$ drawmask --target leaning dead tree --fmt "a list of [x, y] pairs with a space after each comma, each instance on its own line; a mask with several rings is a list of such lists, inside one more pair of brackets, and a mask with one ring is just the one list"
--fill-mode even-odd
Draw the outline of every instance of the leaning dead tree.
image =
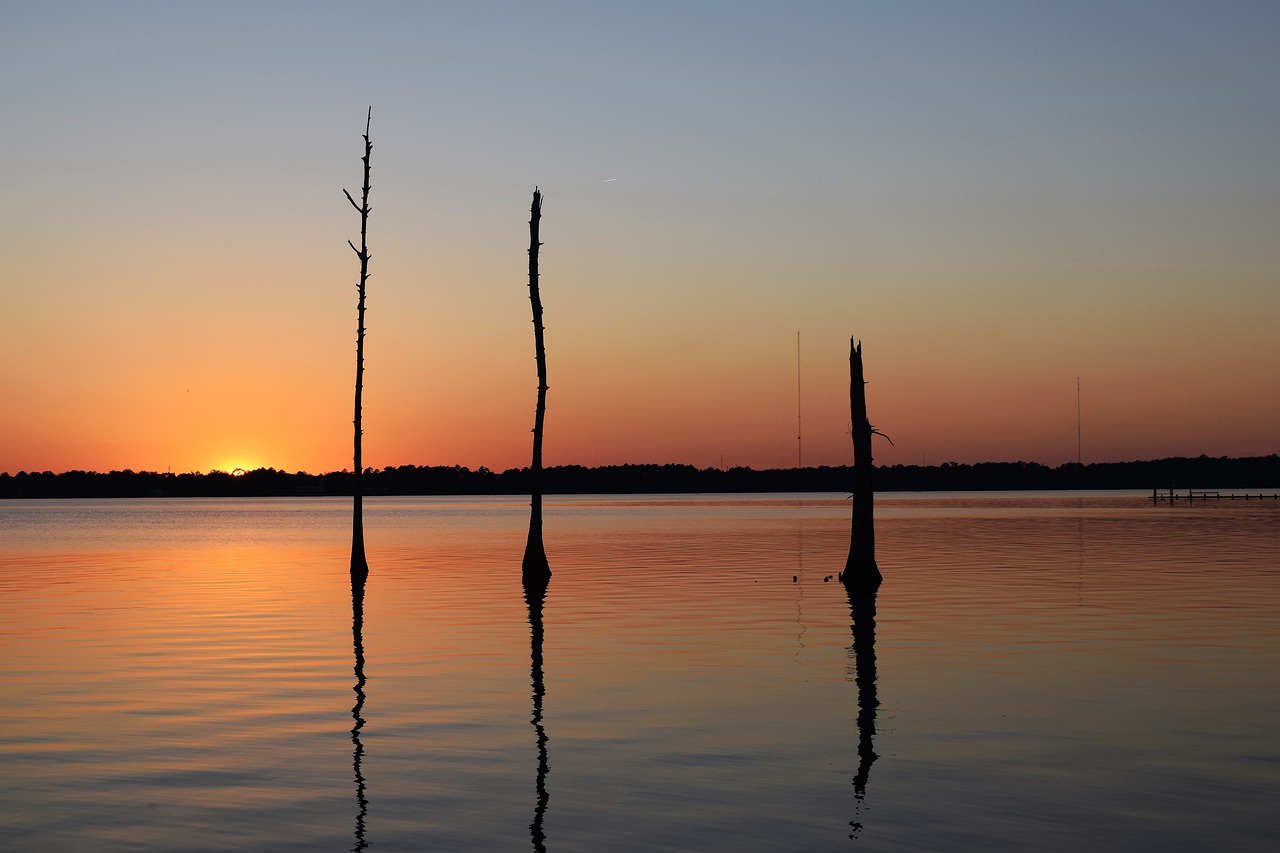
[[854, 460], [853, 495], [851, 544], [846, 567], [840, 578], [850, 590], [866, 591], [876, 589], [883, 580], [875, 559], [872, 472], [872, 435], [879, 434], [870, 424], [867, 413], [861, 346], [851, 337], [850, 362], [850, 398]]
[[543, 543], [542, 526], [542, 450], [547, 384], [547, 373], [542, 316], [543, 312], [538, 283], [539, 228], [542, 198], [541, 193], [534, 188], [530, 217], [529, 286], [534, 330], [538, 384], [537, 404], [533, 432], [533, 448], [530, 474], [531, 494], [531, 514], [527, 541], [522, 564], [523, 574], [526, 581], [532, 577], [550, 577], [550, 571]]
[[359, 204], [345, 188], [344, 195], [360, 215], [361, 225], [360, 229], [361, 243], [359, 249], [348, 239], [348, 244], [356, 254], [360, 262], [360, 269], [358, 286], [356, 363], [354, 405], [354, 492], [351, 573], [367, 575], [368, 567], [365, 554], [362, 509], [363, 486], [362, 437], [362, 404], [364, 357], [366, 289], [370, 256], [367, 243], [367, 227], [369, 212], [371, 142], [369, 134], [371, 107], [368, 112], [364, 139], [362, 199]]

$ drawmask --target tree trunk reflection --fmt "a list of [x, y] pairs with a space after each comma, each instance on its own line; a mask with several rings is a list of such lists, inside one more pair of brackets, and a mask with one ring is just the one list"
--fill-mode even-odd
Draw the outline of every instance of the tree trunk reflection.
[[543, 607], [549, 582], [549, 576], [533, 577], [525, 576], [524, 593], [527, 605], [531, 636], [531, 667], [532, 705], [531, 722], [535, 730], [538, 755], [538, 766], [535, 785], [536, 799], [533, 821], [530, 825], [530, 836], [533, 847], [537, 853], [546, 853], [543, 825], [549, 799], [546, 783], [549, 768], [547, 747], [548, 739], [543, 726], [543, 701], [545, 693], [543, 674]]

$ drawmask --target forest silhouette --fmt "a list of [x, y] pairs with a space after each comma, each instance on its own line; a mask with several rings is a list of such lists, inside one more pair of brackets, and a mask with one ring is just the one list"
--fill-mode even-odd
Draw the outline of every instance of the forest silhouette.
[[[874, 467], [875, 493], [927, 491], [1142, 489], [1273, 489], [1280, 481], [1280, 454], [1257, 457], [1176, 457], [1153, 460], [1048, 466], [1033, 462], [946, 463], [936, 466], [894, 465]], [[179, 473], [130, 470], [0, 473], [0, 498], [352, 496], [355, 476], [348, 470], [316, 474], [260, 468], [237, 475], [222, 471]], [[545, 494], [616, 494], [818, 492], [847, 493], [853, 478], [853, 466], [822, 466], [790, 469], [700, 468], [685, 464], [628, 464], [593, 467], [573, 465], [544, 467], [542, 474]], [[494, 471], [484, 467], [401, 465], [363, 471], [365, 495], [530, 495], [530, 473], [528, 467]]]

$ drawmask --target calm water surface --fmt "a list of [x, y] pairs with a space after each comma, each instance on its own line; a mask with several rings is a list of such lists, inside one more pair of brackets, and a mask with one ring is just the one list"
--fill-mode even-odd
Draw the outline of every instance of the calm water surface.
[[0, 849], [48, 851], [825, 850], [1280, 850], [1280, 501], [1154, 506], [1141, 494], [1036, 493], [880, 496], [877, 551], [886, 581], [875, 601], [851, 601], [835, 578], [848, 549], [849, 506], [840, 495], [581, 497], [549, 500], [545, 540], [554, 575], [539, 608], [519, 585], [528, 504], [513, 498], [369, 499], [366, 510], [371, 573], [354, 624], [346, 499], [0, 501], [0, 756]]

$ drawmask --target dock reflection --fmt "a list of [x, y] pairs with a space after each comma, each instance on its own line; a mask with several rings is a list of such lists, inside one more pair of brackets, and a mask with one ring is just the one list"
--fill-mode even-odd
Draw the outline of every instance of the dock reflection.
[[[875, 642], [876, 593], [848, 590], [853, 641], [852, 648], [855, 684], [857, 688], [858, 710], [856, 722], [858, 734], [858, 765], [853, 781], [854, 793], [859, 807], [865, 797], [871, 766], [878, 758], [872, 746], [876, 730], [876, 713], [878, 705]], [[850, 822], [853, 838], [862, 828], [862, 824], [856, 820]]]
[[358, 808], [355, 825], [353, 853], [367, 849], [368, 845], [365, 835], [368, 804], [365, 779], [362, 773], [363, 745], [359, 735], [366, 722], [362, 715], [363, 706], [366, 698], [364, 689], [366, 682], [364, 670], [363, 625], [363, 604], [367, 572], [352, 571], [352, 622], [355, 684], [353, 689], [357, 699], [351, 711], [354, 723], [351, 733], [353, 748], [353, 773], [356, 786], [356, 797]]
[[546, 853], [544, 821], [549, 799], [546, 783], [549, 768], [547, 743], [548, 739], [543, 726], [543, 703], [545, 692], [543, 673], [543, 607], [549, 582], [549, 576], [526, 576], [523, 584], [531, 634], [531, 668], [532, 702], [531, 722], [535, 730], [538, 756], [538, 762], [535, 786], [536, 796], [533, 820], [530, 825], [530, 839], [536, 853]]

